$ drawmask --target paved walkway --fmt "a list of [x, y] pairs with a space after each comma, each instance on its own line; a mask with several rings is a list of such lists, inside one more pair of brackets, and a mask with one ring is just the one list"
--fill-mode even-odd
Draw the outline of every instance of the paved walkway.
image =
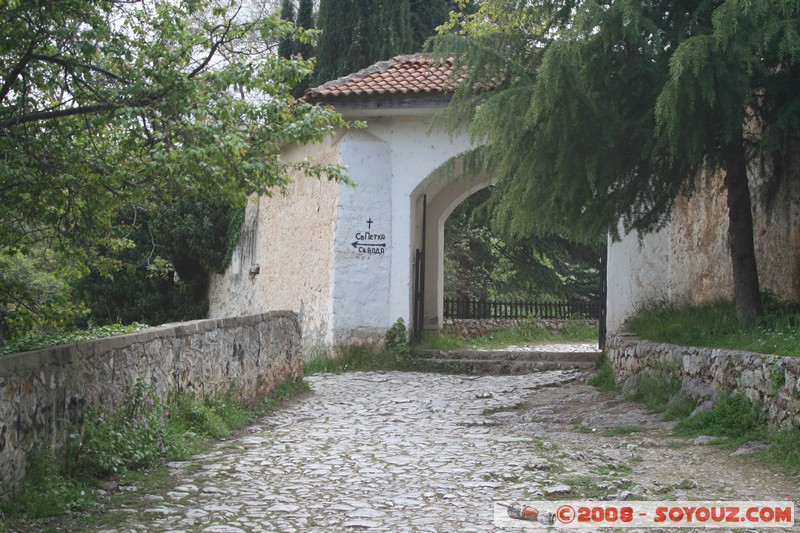
[[411, 373], [357, 373], [309, 376], [314, 393], [266, 419], [261, 427], [250, 428], [248, 435], [219, 444], [214, 451], [189, 462], [172, 464], [181, 482], [167, 495], [146, 495], [153, 505], [144, 512], [131, 513], [130, 522], [116, 531], [198, 531], [218, 533], [262, 531], [348, 531], [353, 530], [439, 532], [493, 531], [493, 500], [533, 500], [556, 482], [549, 477], [532, 433], [514, 429], [514, 425], [497, 425], [483, 415], [515, 408], [535, 390], [574, 380], [574, 372], [555, 371], [519, 376], [476, 377]]

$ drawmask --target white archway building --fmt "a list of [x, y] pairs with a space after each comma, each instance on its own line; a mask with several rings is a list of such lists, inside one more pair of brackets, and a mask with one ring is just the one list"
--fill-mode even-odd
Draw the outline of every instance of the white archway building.
[[486, 186], [487, 182], [468, 182], [450, 173], [450, 179], [434, 178], [434, 170], [470, 148], [466, 133], [453, 135], [430, 127], [433, 116], [448, 105], [452, 65], [438, 64], [423, 55], [398, 56], [307, 92], [306, 99], [333, 106], [348, 119], [366, 122], [367, 128], [338, 132], [323, 144], [288, 148], [282, 156], [293, 161], [309, 157], [319, 162], [343, 164], [356, 187], [294, 176], [284, 195], [254, 199], [248, 207], [242, 233], [227, 273], [213, 279], [210, 292], [210, 316], [215, 317], [231, 316], [289, 308], [300, 313], [307, 348], [330, 348], [340, 344], [379, 344], [390, 326], [400, 317], [410, 325], [414, 304], [414, 259], [416, 250], [426, 247], [424, 327], [437, 330], [442, 314], [443, 252], [444, 221], [456, 206], [471, 193]]

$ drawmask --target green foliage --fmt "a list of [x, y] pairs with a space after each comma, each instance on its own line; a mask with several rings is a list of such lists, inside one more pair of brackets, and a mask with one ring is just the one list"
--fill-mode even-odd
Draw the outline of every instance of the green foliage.
[[412, 351], [409, 342], [409, 337], [407, 329], [403, 319], [399, 317], [386, 333], [385, 340], [386, 349], [394, 356], [398, 363], [402, 365], [410, 360], [412, 356]]
[[628, 399], [643, 403], [652, 411], [663, 412], [669, 408], [671, 400], [678, 397], [682, 386], [682, 380], [676, 374], [673, 368], [663, 367], [652, 370], [639, 373], [636, 379], [636, 384], [633, 391], [628, 395]]
[[156, 324], [202, 318], [207, 314], [207, 289], [212, 273], [222, 273], [228, 264], [242, 225], [245, 207], [240, 203], [233, 206], [222, 204], [194, 195], [183, 195], [170, 200], [118, 210], [118, 220], [114, 228], [121, 236], [132, 242], [132, 246], [121, 250], [107, 249], [103, 255], [120, 266], [106, 274], [95, 267], [86, 277], [75, 283], [76, 291], [91, 309], [91, 320], [98, 323], [141, 321]]
[[388, 330], [385, 337], [385, 344], [387, 349], [394, 349], [399, 347], [408, 346], [408, 333], [403, 319], [400, 316]]
[[[746, 175], [748, 163], [772, 170], [772, 186], [794, 176], [786, 164], [799, 130], [800, 97], [795, 89], [800, 78], [800, 39], [796, 39], [800, 5], [786, 0], [723, 0], [696, 3], [676, 9], [673, 3], [561, 1], [486, 0], [473, 16], [454, 16], [445, 29], [454, 32], [436, 39], [434, 50], [441, 57], [455, 57], [455, 69], [466, 74], [441, 122], [455, 130], [467, 123], [476, 149], [467, 156], [467, 167], [476, 173], [497, 175], [498, 221], [513, 234], [564, 235], [590, 242], [603, 232], [651, 231], [666, 223], [677, 195], [692, 192], [701, 171], [724, 171], [733, 227], [730, 240], [738, 315], [749, 318], [760, 315], [757, 272], [752, 242], [751, 204]], [[747, 121], [759, 124], [760, 135], [743, 128]]]
[[[293, 40], [290, 35], [286, 35], [279, 43], [278, 50], [278, 55], [285, 59], [290, 59], [295, 52], [295, 48]], [[281, 20], [287, 21], [291, 23], [295, 23], [295, 17], [294, 4], [292, 0], [282, 0], [281, 3], [280, 16]]]
[[2, 355], [62, 345], [82, 342], [90, 340], [137, 332], [150, 326], [134, 322], [126, 325], [116, 324], [94, 327], [84, 330], [64, 330], [51, 334], [32, 335], [7, 344], [0, 349]]
[[621, 390], [615, 379], [615, 374], [613, 366], [605, 353], [604, 353], [597, 366], [595, 374], [587, 380], [588, 384], [599, 388], [608, 392], [617, 393]]
[[306, 381], [289, 379], [282, 383], [269, 395], [258, 399], [249, 407], [224, 395], [199, 401], [192, 400], [185, 396], [176, 397], [165, 405], [158, 401], [151, 386], [139, 380], [129, 391], [117, 387], [101, 407], [87, 413], [83, 432], [75, 432], [65, 453], [57, 456], [49, 452], [35, 451], [29, 455], [29, 464], [22, 489], [13, 498], [0, 502], [0, 525], [12, 531], [38, 531], [45, 522], [37, 519], [61, 516], [68, 513], [93, 511], [99, 507], [92, 488], [98, 480], [110, 477], [133, 478], [152, 475], [152, 469], [169, 460], [184, 460], [208, 448], [207, 438], [224, 435], [249, 423], [257, 417], [268, 415], [283, 401], [310, 390]]
[[737, 441], [760, 440], [766, 437], [767, 431], [765, 414], [744, 395], [722, 396], [712, 410], [700, 412], [679, 422], [675, 429], [676, 433], [686, 435], [707, 435], [728, 437]]
[[167, 411], [153, 391], [152, 387], [140, 380], [129, 390], [117, 389], [105, 399], [104, 405], [89, 413], [82, 434], [76, 433], [72, 435], [75, 456], [73, 465], [77, 472], [88, 473], [97, 477], [101, 477], [119, 473], [123, 471], [145, 468], [157, 463], [170, 452], [166, 447], [164, 439]]
[[36, 1], [17, 3], [0, 11], [0, 123], [0, 179], [2, 183], [0, 253], [26, 249], [38, 241], [65, 254], [62, 260], [83, 264], [109, 245], [110, 219], [119, 205], [143, 205], [152, 200], [193, 192], [222, 201], [239, 202], [247, 193], [269, 193], [286, 185], [288, 172], [296, 169], [310, 176], [344, 180], [342, 167], [283, 161], [278, 155], [281, 145], [319, 141], [343, 121], [332, 109], [296, 102], [290, 90], [313, 70], [313, 61], [281, 59], [269, 52], [274, 43], [293, 31], [298, 39], [313, 40], [312, 35], [276, 18], [247, 19], [247, 10], [234, 9], [235, 2], [188, 0], [155, 3], [147, 8], [113, 0], [65, 0], [57, 2]]
[[568, 320], [559, 331], [551, 332], [533, 319], [492, 332], [485, 335], [469, 339], [447, 334], [436, 335], [428, 333], [423, 338], [420, 349], [451, 350], [470, 348], [482, 348], [486, 349], [499, 348], [504, 348], [511, 345], [518, 345], [563, 342], [597, 342], [597, 328], [584, 320]]
[[[169, 424], [200, 436], [217, 439], [228, 436], [231, 430], [240, 429], [251, 423], [256, 415], [260, 415], [263, 406], [258, 408], [250, 409], [241, 402], [229, 396], [222, 395], [197, 401], [187, 395], [181, 395], [170, 402]], [[267, 398], [259, 399], [260, 402], [277, 402], [290, 396], [285, 389], [287, 385], [283, 382], [276, 391]]]
[[456, 208], [445, 223], [445, 296], [451, 298], [527, 299], [534, 300], [599, 298], [598, 266], [604, 243], [581, 244], [557, 235], [541, 236], [535, 234], [522, 236], [508, 233], [503, 227], [492, 223], [498, 198], [492, 195], [492, 187], [476, 192]]
[[53, 272], [53, 268], [48, 265], [47, 258], [34, 258], [20, 254], [15, 254], [8, 256], [0, 255], [0, 349], [6, 350], [5, 344], [19, 342], [29, 335], [45, 335], [72, 325], [83, 317], [87, 311], [81, 304], [73, 301], [67, 283]]
[[[434, 35], [437, 27], [448, 20], [450, 11], [460, 12], [456, 1], [450, 0], [427, 0], [421, 1], [411, 2], [410, 9], [410, 22], [412, 29], [412, 44], [411, 49], [414, 51], [421, 51], [425, 42]], [[466, 5], [465, 9], [472, 10], [476, 9], [471, 5]]]
[[392, 349], [378, 350], [357, 346], [343, 346], [338, 349], [336, 355], [332, 357], [327, 354], [320, 354], [311, 360], [306, 362], [304, 366], [304, 374], [310, 375], [317, 373], [339, 373], [351, 371], [438, 371], [418, 356], [416, 349], [408, 345], [407, 342], [396, 345]]
[[787, 428], [772, 433], [770, 438], [771, 446], [767, 451], [767, 456], [770, 461], [796, 471], [800, 471], [800, 428]]
[[84, 480], [71, 476], [64, 472], [62, 461], [51, 453], [38, 449], [29, 454], [25, 482], [20, 492], [14, 497], [0, 502], [0, 515], [15, 518], [23, 517], [32, 518], [43, 518], [56, 516], [69, 512], [90, 511], [96, 509], [98, 505], [90, 485]]
[[753, 324], [747, 324], [738, 318], [735, 307], [732, 302], [722, 301], [693, 306], [654, 301], [642, 309], [626, 323], [629, 330], [645, 339], [682, 345], [726, 348], [778, 355], [800, 356], [800, 314], [797, 309], [797, 304], [791, 302], [781, 303], [768, 293], [764, 298], [767, 314]]

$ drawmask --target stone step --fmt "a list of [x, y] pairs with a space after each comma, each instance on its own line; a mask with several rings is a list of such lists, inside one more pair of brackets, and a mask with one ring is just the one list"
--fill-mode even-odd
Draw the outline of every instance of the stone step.
[[498, 361], [535, 362], [558, 362], [587, 363], [596, 364], [602, 353], [598, 351], [584, 351], [568, 352], [525, 350], [459, 350], [447, 351], [431, 350], [424, 353], [426, 359], [446, 360]]
[[588, 371], [595, 368], [595, 361], [522, 360], [506, 360], [455, 358], [426, 358], [427, 361], [447, 370], [462, 372], [466, 371], [473, 374], [492, 375], [517, 375], [556, 370], [583, 370]]

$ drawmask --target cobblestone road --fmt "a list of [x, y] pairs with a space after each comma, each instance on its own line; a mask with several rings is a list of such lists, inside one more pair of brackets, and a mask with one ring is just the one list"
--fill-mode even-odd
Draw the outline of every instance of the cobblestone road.
[[134, 516], [124, 530], [229, 532], [248, 531], [330, 531], [356, 529], [391, 531], [492, 531], [492, 501], [498, 499], [526, 499], [547, 477], [532, 467], [544, 461], [536, 452], [532, 437], [503, 426], [488, 425], [483, 414], [515, 407], [533, 390], [573, 380], [575, 374], [558, 371], [521, 376], [475, 377], [406, 373], [357, 373], [309, 376], [314, 393], [270, 417], [263, 426], [250, 428], [249, 435], [221, 444], [212, 453], [175, 465], [182, 482], [165, 496], [147, 495], [153, 506]]
[[[179, 483], [167, 493], [142, 495], [143, 506], [126, 509], [130, 517], [113, 531], [184, 531], [218, 533], [269, 531], [383, 531], [448, 532], [493, 531], [493, 501], [527, 501], [556, 497], [570, 489], [565, 483], [584, 483], [594, 475], [597, 483], [580, 491], [609, 499], [642, 496], [646, 499], [767, 497], [790, 499], [796, 495], [769, 472], [744, 472], [733, 476], [727, 463], [709, 462], [711, 449], [689, 443], [664, 445], [649, 438], [654, 434], [601, 436], [603, 420], [614, 426], [636, 424], [663, 433], [664, 422], [577, 382], [578, 373], [557, 371], [517, 376], [466, 376], [408, 373], [357, 373], [309, 376], [314, 393], [299, 399], [235, 438], [219, 443], [211, 453], [172, 465]], [[666, 471], [638, 480], [623, 479], [634, 474], [625, 462], [661, 462]], [[594, 404], [602, 413], [586, 417], [587, 428], [569, 417]], [[698, 464], [708, 464], [708, 476], [685, 480], [679, 466], [688, 461], [690, 475], [705, 476]], [[577, 488], [559, 499], [578, 499]], [[751, 493], [733, 490], [744, 485]], [[720, 460], [731, 460], [724, 451]]]

